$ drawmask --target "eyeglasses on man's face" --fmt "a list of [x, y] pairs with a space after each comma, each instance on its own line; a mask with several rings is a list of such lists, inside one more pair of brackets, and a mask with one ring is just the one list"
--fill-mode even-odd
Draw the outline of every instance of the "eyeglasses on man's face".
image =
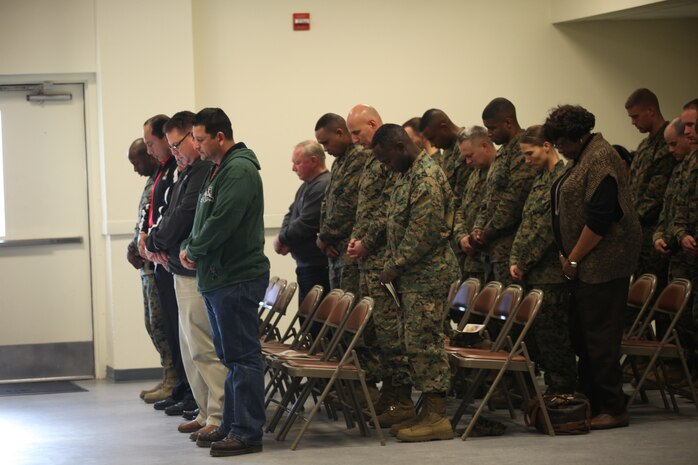
[[190, 131], [186, 133], [184, 137], [181, 138], [178, 142], [174, 144], [169, 146], [169, 149], [172, 151], [178, 151], [179, 147], [183, 142], [191, 133], [191, 131]]

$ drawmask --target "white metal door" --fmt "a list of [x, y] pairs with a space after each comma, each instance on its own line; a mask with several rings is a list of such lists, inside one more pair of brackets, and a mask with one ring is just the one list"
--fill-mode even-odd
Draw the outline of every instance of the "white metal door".
[[0, 382], [12, 380], [54, 378], [81, 378], [94, 376], [93, 338], [85, 132], [84, 92], [82, 84], [60, 84], [52, 86], [51, 93], [73, 94], [69, 101], [29, 102], [27, 98], [28, 92], [9, 89], [5, 86], [0, 92], [0, 119], [2, 126], [2, 158], [4, 177], [6, 235], [0, 239]]

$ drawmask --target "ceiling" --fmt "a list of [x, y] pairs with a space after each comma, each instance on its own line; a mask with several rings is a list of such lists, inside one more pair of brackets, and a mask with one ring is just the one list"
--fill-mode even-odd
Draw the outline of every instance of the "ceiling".
[[638, 7], [626, 9], [600, 15], [584, 18], [586, 20], [647, 20], [670, 19], [681, 19], [698, 18], [698, 0], [668, 0]]

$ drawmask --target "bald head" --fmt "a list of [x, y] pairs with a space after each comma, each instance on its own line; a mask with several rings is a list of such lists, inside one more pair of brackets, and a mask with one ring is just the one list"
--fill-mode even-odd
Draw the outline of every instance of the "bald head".
[[355, 106], [351, 109], [347, 118], [347, 126], [351, 135], [353, 142], [360, 144], [365, 148], [369, 148], [373, 137], [377, 129], [383, 125], [382, 119], [376, 109], [371, 106], [364, 104], [360, 104]]
[[669, 150], [677, 160], [683, 160], [691, 151], [691, 147], [689, 139], [684, 134], [684, 126], [680, 118], [675, 118], [665, 129], [663, 134], [664, 138], [667, 143]]
[[158, 164], [157, 160], [149, 155], [147, 152], [147, 147], [142, 138], [140, 138], [133, 141], [130, 146], [128, 152], [128, 158], [132, 165], [135, 172], [142, 176], [151, 176], [156, 172]]

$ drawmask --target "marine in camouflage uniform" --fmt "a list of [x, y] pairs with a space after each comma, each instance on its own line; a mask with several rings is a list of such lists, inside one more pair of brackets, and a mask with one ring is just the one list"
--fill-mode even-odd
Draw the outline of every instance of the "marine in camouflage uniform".
[[401, 299], [401, 337], [404, 342], [412, 373], [412, 381], [417, 389], [427, 392], [443, 392], [449, 389], [449, 368], [444, 346], [444, 338], [441, 322], [444, 303], [450, 283], [458, 278], [457, 262], [449, 244], [454, 217], [453, 194], [442, 171], [431, 158], [422, 150], [407, 172], [400, 174], [395, 184], [390, 201], [387, 224], [387, 239], [390, 257], [383, 269], [396, 272], [395, 285]]
[[[467, 235], [472, 231], [476, 217], [480, 207], [480, 204], [484, 201], [486, 181], [489, 167], [485, 167], [480, 169], [473, 169], [466, 183], [460, 208], [456, 210], [454, 229], [454, 248], [460, 248], [460, 243], [463, 237]], [[463, 280], [473, 277], [479, 279], [482, 283], [485, 278], [484, 269], [480, 252], [476, 252], [472, 255], [466, 255], [462, 267], [462, 278]]]
[[576, 382], [576, 361], [571, 342], [568, 315], [570, 289], [568, 283], [560, 269], [559, 252], [555, 243], [551, 220], [551, 201], [550, 190], [553, 183], [566, 169], [564, 162], [560, 159], [552, 171], [545, 169], [536, 176], [523, 209], [522, 220], [512, 244], [509, 266], [516, 265], [522, 271], [525, 285], [528, 289], [536, 288], [543, 291], [543, 302], [533, 328], [532, 356], [545, 369], [545, 381], [548, 386], [548, 393], [573, 393]]
[[410, 385], [409, 366], [399, 341], [397, 307], [390, 296], [379, 282], [379, 276], [388, 257], [386, 238], [386, 228], [388, 204], [395, 180], [395, 173], [391, 171], [371, 154], [363, 170], [359, 183], [359, 190], [355, 222], [351, 238], [360, 241], [368, 256], [358, 262], [360, 275], [359, 290], [360, 297], [369, 296], [374, 299], [373, 323], [364, 337], [370, 351], [376, 356], [373, 361], [377, 362], [377, 366], [366, 366], [366, 361], [362, 360], [369, 381], [387, 381], [393, 385]]
[[348, 256], [346, 252], [356, 216], [360, 177], [370, 153], [357, 144], [351, 144], [343, 155], [336, 157], [331, 169], [331, 176], [321, 208], [319, 239], [327, 245], [332, 246], [338, 251], [339, 255], [337, 259], [329, 259], [330, 284], [332, 288], [340, 288], [359, 296], [359, 272], [357, 263]]
[[[160, 363], [165, 371], [164, 376], [175, 377], [175, 372], [171, 350], [167, 341], [154, 274], [153, 263], [144, 259], [144, 266], [139, 271], [141, 279], [144, 308], [144, 318], [146, 330], [154, 346], [160, 357]], [[134, 237], [127, 247], [127, 252], [135, 256], [139, 256], [137, 241], [144, 219], [143, 212], [148, 210], [146, 206], [150, 204], [152, 193], [152, 187], [155, 175], [148, 178], [139, 202], [139, 218], [134, 231]], [[146, 391], [140, 396], [143, 397]]]
[[[674, 211], [673, 220], [669, 226], [669, 230], [674, 236], [679, 248], [682, 240], [687, 236], [698, 237], [698, 150], [694, 150], [682, 163], [684, 167], [682, 176], [674, 202]], [[691, 308], [685, 311], [690, 311], [691, 321], [686, 326], [698, 329], [698, 259], [684, 255], [688, 274], [692, 287], [692, 295], [693, 303]], [[696, 352], [698, 345], [698, 330], [687, 335], [692, 340], [690, 346], [694, 348], [692, 356], [694, 372], [698, 371]]]
[[457, 210], [460, 207], [469, 177], [473, 170], [470, 166], [465, 163], [460, 152], [458, 140], [452, 146], [442, 150], [439, 164], [443, 171], [452, 190], [454, 197], [454, 205]]
[[535, 176], [535, 171], [525, 163], [524, 157], [519, 146], [520, 133], [513, 137], [504, 145], [500, 147], [487, 174], [484, 197], [474, 223], [473, 229], [481, 231], [485, 239], [485, 248], [483, 252], [483, 260], [485, 264], [486, 280], [496, 280], [507, 286], [511, 281], [509, 270], [509, 255], [516, 231], [521, 221], [521, 213]]
[[[659, 217], [655, 231], [652, 238], [653, 243], [663, 238], [670, 252], [669, 261], [668, 280], [671, 281], [677, 278], [691, 279], [691, 267], [687, 258], [676, 239], [673, 229], [673, 219], [676, 214], [676, 203], [682, 184], [686, 182], [686, 167], [690, 164], [689, 157], [679, 162], [674, 169], [668, 183], [664, 198], [663, 207]], [[683, 346], [695, 354], [695, 328], [691, 312], [685, 312], [676, 328]], [[695, 355], [691, 354], [689, 361], [695, 366]], [[692, 298], [688, 305], [691, 310], [695, 290], [692, 290]]]
[[673, 169], [676, 165], [676, 161], [670, 153], [663, 135], [668, 123], [664, 123], [657, 132], [648, 136], [641, 142], [636, 151], [630, 168], [629, 181], [629, 186], [635, 208], [639, 217], [643, 232], [642, 247], [635, 277], [645, 273], [650, 273], [656, 275], [658, 279], [658, 288], [663, 288], [667, 281], [668, 263], [654, 248], [654, 242], [652, 238], [656, 228], [664, 199], [664, 195]]

